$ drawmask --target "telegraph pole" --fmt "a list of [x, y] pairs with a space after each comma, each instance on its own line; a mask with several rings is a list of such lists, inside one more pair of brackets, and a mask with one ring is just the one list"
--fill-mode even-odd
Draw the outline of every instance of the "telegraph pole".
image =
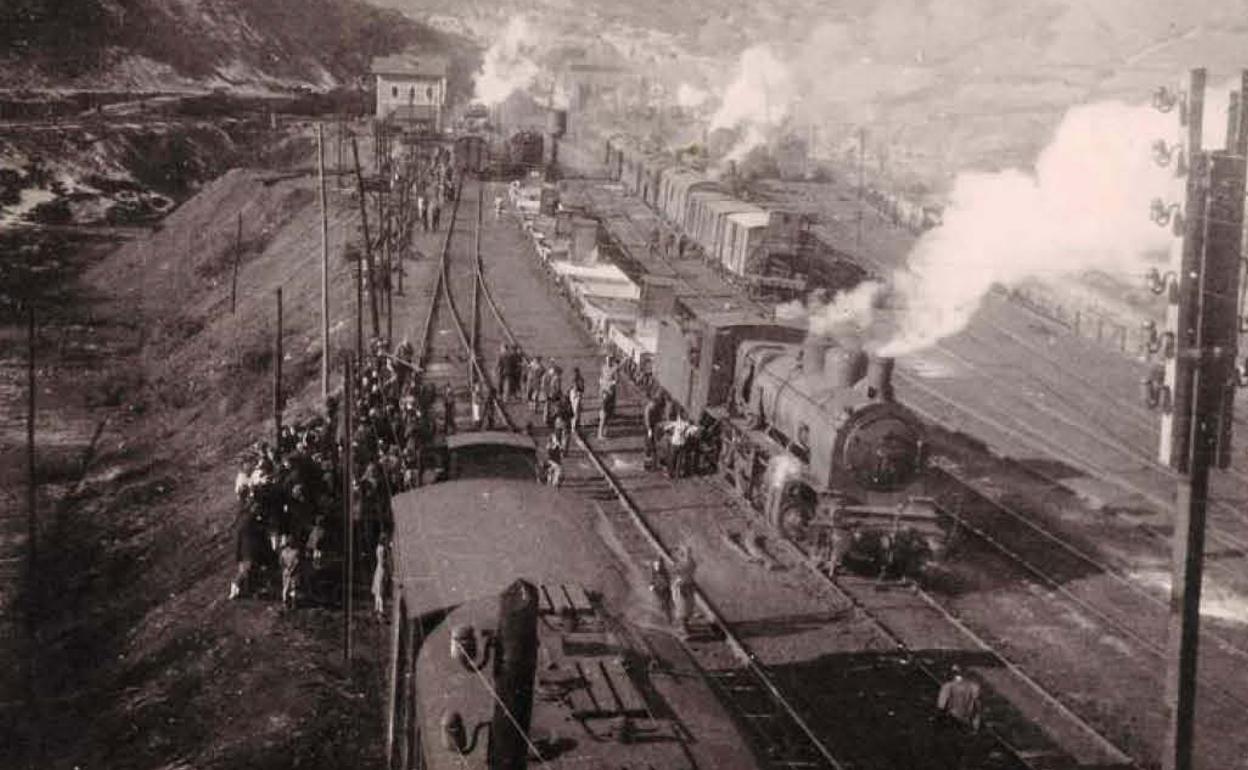
[[352, 657], [353, 589], [354, 578], [353, 561], [354, 552], [353, 531], [353, 506], [352, 502], [354, 467], [354, 454], [352, 450], [354, 428], [353, 421], [353, 412], [355, 408], [354, 393], [354, 367], [349, 354], [344, 363], [344, 402], [342, 406], [344, 425], [343, 450], [344, 454], [343, 473], [343, 534], [344, 552], [343, 559], [344, 647], [344, 660], [349, 662]]
[[367, 202], [364, 181], [359, 160], [358, 145], [353, 136], [352, 147], [358, 188], [364, 245], [364, 257], [367, 261], [369, 273], [369, 296], [373, 337], [380, 337], [380, 326], [377, 287], [377, 267], [374, 260], [368, 225], [367, 208]]
[[283, 329], [283, 311], [282, 290], [279, 286], [276, 290], [276, 332], [274, 346], [274, 383], [273, 402], [275, 425], [275, 451], [280, 457], [281, 449], [282, 419], [283, 406], [282, 385], [283, 351], [282, 339]]
[[321, 362], [322, 400], [327, 399], [329, 391], [329, 359], [330, 355], [329, 342], [329, 260], [328, 207], [325, 174], [325, 159], [323, 133], [323, 124], [317, 123], [317, 134], [318, 163], [322, 245], [321, 252], [321, 304], [322, 326], [322, 358]]
[[[1167, 383], [1173, 393], [1171, 414], [1163, 418], [1161, 453], [1179, 473], [1175, 512], [1165, 694], [1168, 722], [1162, 766], [1165, 770], [1190, 770], [1192, 766], [1204, 545], [1210, 470], [1228, 465], [1239, 320], [1238, 304], [1244, 216], [1245, 160], [1242, 154], [1223, 151], [1205, 152], [1200, 150], [1205, 70], [1192, 70], [1186, 108], [1189, 160], [1182, 253], [1170, 333], [1174, 334], [1173, 358], [1167, 362]], [[1243, 149], [1242, 127], [1233, 119], [1234, 150]]]

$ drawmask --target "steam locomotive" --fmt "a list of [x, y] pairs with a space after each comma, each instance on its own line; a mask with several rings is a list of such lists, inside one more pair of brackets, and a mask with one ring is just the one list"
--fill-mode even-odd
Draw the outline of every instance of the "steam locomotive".
[[[460, 770], [467, 768], [524, 767], [527, 761], [558, 765], [569, 758], [582, 767], [684, 767], [711, 762], [692, 733], [679, 725], [682, 705], [691, 701], [680, 693], [703, 685], [672, 682], [659, 703], [645, 673], [653, 652], [636, 644], [644, 615], [616, 555], [601, 542], [591, 503], [576, 493], [538, 484], [534, 479], [536, 447], [522, 435], [484, 431], [458, 434], [448, 444], [448, 479], [399, 494], [393, 499], [392, 594], [387, 676], [386, 767]], [[750, 749], [727, 715], [701, 710], [699, 723], [714, 731], [719, 750], [748, 758]], [[665, 740], [607, 739], [612, 735], [673, 735]]]
[[533, 130], [520, 130], [505, 138], [483, 133], [471, 133], [458, 136], [453, 141], [453, 155], [456, 168], [484, 177], [507, 179], [521, 176], [532, 170], [543, 168], [545, 140], [541, 133]]
[[947, 539], [947, 522], [924, 489], [926, 459], [924, 429], [917, 417], [893, 397], [893, 359], [868, 354], [855, 336], [809, 336], [804, 326], [781, 323], [749, 310], [727, 312], [701, 311], [678, 301], [676, 311], [658, 324], [655, 383], [691, 415], [700, 418], [704, 435], [714, 438], [703, 447], [707, 466], [721, 474], [778, 533], [814, 552], [834, 570], [845, 566], [914, 574], [930, 559], [942, 555]]

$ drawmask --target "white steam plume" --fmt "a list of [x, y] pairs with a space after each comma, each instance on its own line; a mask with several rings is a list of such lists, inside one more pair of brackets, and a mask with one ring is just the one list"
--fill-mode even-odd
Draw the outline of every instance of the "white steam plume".
[[536, 61], [539, 41], [524, 18], [517, 15], [510, 20], [500, 37], [489, 47], [483, 58], [482, 66], [476, 77], [474, 85], [474, 100], [493, 106], [501, 103], [515, 92], [526, 90], [536, 83], [542, 70]]
[[767, 474], [767, 482], [770, 487], [777, 489], [781, 487], [790, 479], [800, 475], [802, 471], [802, 463], [794, 456], [787, 454], [776, 454], [769, 460]]
[[855, 335], [869, 329], [874, 321], [876, 301], [884, 286], [876, 281], [867, 281], [850, 290], [837, 293], [829, 303], [814, 295], [808, 300], [809, 324], [809, 334], [837, 337], [847, 333]]
[[[963, 330], [994, 283], [1012, 287], [1029, 280], [1051, 280], [1077, 276], [1091, 269], [1132, 278], [1163, 261], [1175, 237], [1170, 229], [1156, 225], [1148, 216], [1152, 199], [1181, 202], [1182, 182], [1172, 169], [1155, 164], [1151, 145], [1159, 138], [1174, 144], [1178, 130], [1175, 114], [1162, 114], [1150, 107], [1111, 102], [1072, 108], [1064, 117], [1048, 147], [1042, 151], [1032, 172], [1013, 169], [998, 173], [964, 173], [955, 182], [942, 226], [925, 234], [910, 251], [906, 265], [892, 276], [890, 289], [900, 309], [897, 330], [880, 352], [894, 356], [919, 350]], [[1215, 118], [1205, 126], [1226, 125]]]
[[679, 106], [685, 109], [694, 109], [701, 106], [707, 102], [711, 95], [707, 91], [687, 83], [681, 83], [676, 92], [676, 101]]
[[[1150, 221], [1150, 204], [1156, 197], [1168, 202], [1182, 201], [1183, 180], [1175, 176], [1174, 166], [1161, 167], [1153, 159], [1153, 143], [1161, 138], [1173, 145], [1179, 136], [1176, 118], [1145, 106], [1108, 102], [1073, 108], [1065, 115], [1049, 145], [1040, 153], [1033, 172], [1012, 169], [998, 173], [964, 173], [955, 182], [942, 226], [926, 234], [913, 247], [904, 266], [883, 283], [868, 282], [825, 303], [814, 297], [805, 304], [812, 333], [834, 334], [843, 329], [869, 329], [877, 319], [877, 308], [885, 299], [897, 312], [888, 314], [892, 329], [872, 329], [873, 337], [886, 332], [880, 353], [895, 356], [920, 350], [964, 330], [993, 285], [1013, 287], [1030, 280], [1059, 281], [1093, 270], [1133, 278], [1164, 262], [1175, 237], [1171, 230]], [[1228, 86], [1212, 90], [1206, 101], [1205, 126], [1225, 126]]]
[[740, 57], [736, 76], [722, 94], [720, 105], [710, 122], [710, 130], [723, 128], [739, 130], [741, 137], [728, 155], [728, 159], [740, 159], [753, 148], [765, 142], [771, 133], [784, 123], [789, 114], [791, 105], [798, 96], [797, 85], [788, 67], [765, 45], [756, 45], [744, 51]]

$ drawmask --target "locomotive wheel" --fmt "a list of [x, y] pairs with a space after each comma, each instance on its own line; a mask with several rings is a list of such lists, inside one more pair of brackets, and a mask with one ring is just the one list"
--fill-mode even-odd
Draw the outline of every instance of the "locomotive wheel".
[[785, 537], [794, 542], [803, 542], [810, 521], [813, 517], [814, 511], [802, 501], [789, 501], [784, 503], [777, 514], [776, 529]]

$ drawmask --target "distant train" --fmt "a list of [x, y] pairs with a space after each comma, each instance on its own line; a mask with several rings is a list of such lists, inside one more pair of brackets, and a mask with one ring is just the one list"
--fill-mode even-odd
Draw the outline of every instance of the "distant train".
[[605, 161], [609, 176], [650, 206], [661, 218], [666, 228], [657, 247], [677, 257], [698, 250], [705, 259], [748, 285], [798, 292], [805, 289], [809, 275], [809, 223], [806, 217], [790, 211], [761, 206], [735, 197], [722, 182], [705, 173], [676, 162], [669, 154], [650, 151], [633, 137], [617, 135], [606, 140]]
[[926, 457], [923, 425], [911, 411], [895, 401], [892, 381], [893, 359], [870, 355], [852, 338], [807, 337], [806, 328], [773, 321], [751, 310], [725, 311], [677, 302], [676, 310], [659, 325], [653, 381], [701, 425], [712, 441], [704, 449], [710, 464], [782, 535], [819, 552], [835, 567], [855, 564], [907, 574], [918, 572], [925, 561], [944, 552], [947, 522], [924, 492]]
[[459, 135], [453, 141], [453, 157], [456, 168], [468, 171], [478, 176], [499, 179], [508, 179], [522, 176], [533, 170], [541, 170], [544, 166], [545, 137], [539, 132], [532, 130], [520, 130], [503, 139], [496, 135], [482, 132]]

